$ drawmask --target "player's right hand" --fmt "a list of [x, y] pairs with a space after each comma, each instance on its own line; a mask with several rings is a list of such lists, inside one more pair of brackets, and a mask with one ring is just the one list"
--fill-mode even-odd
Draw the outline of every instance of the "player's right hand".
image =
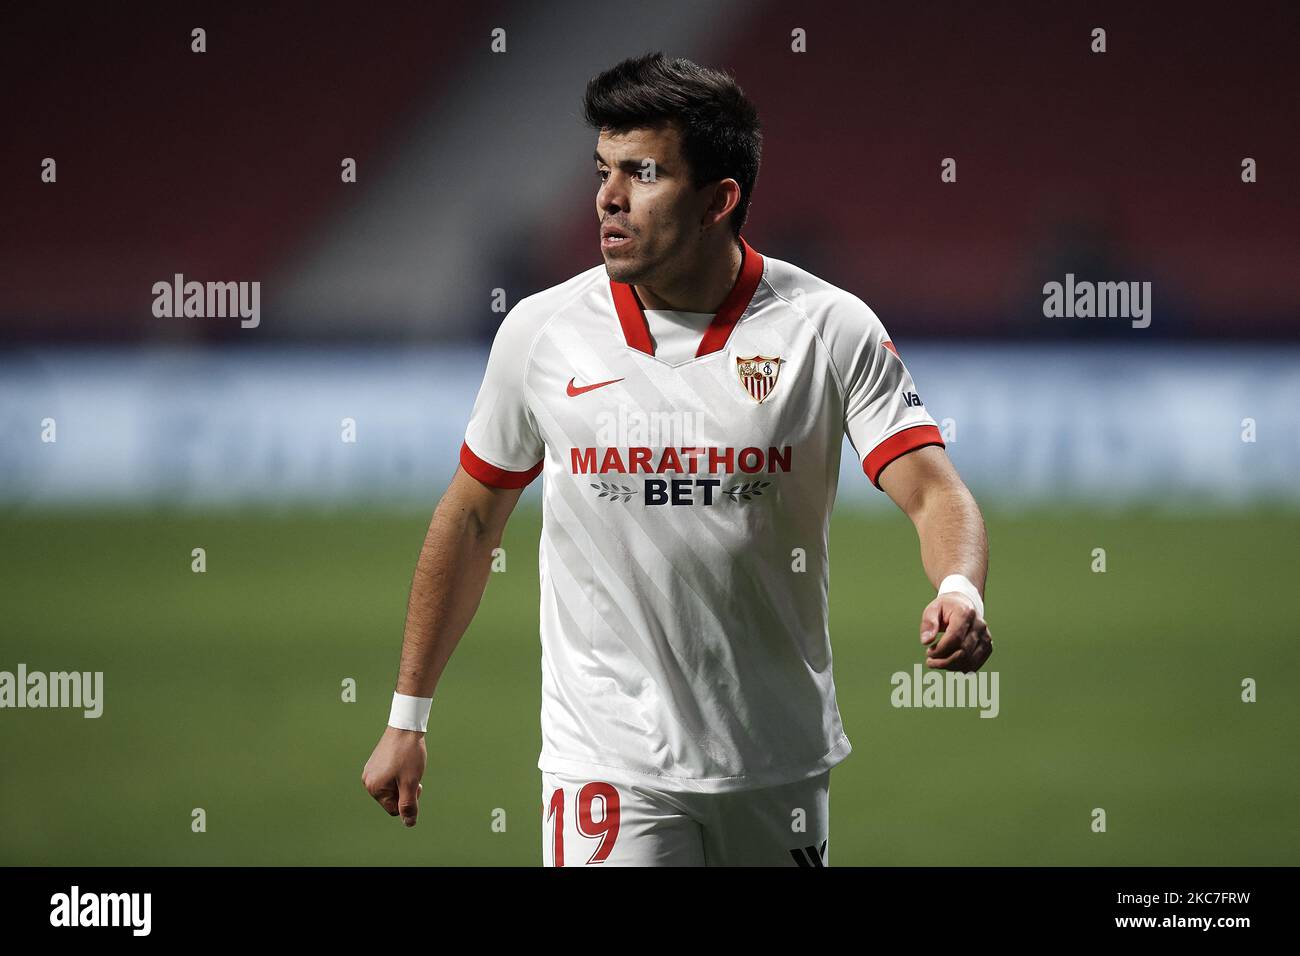
[[420, 782], [426, 767], [427, 755], [423, 732], [387, 727], [363, 769], [361, 779], [368, 793], [392, 816], [401, 816], [405, 827], [415, 827], [418, 813], [418, 800], [423, 787]]

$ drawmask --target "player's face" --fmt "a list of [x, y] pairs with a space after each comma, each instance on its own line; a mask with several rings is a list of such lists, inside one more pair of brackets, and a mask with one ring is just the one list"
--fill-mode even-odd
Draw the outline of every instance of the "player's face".
[[[711, 192], [707, 186], [695, 189], [680, 149], [680, 134], [674, 125], [634, 129], [624, 133], [600, 132], [595, 156], [599, 187], [595, 203], [601, 230], [601, 249], [609, 277], [619, 282], [649, 284], [674, 272], [674, 258], [689, 256], [693, 240], [708, 209]], [[623, 236], [608, 235], [612, 230]]]

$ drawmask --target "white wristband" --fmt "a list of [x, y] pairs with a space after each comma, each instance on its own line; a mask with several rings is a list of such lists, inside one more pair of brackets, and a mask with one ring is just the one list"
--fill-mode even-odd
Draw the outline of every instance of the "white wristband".
[[428, 717], [431, 709], [432, 698], [417, 697], [394, 692], [388, 725], [399, 729], [424, 732], [427, 730]]
[[984, 618], [984, 603], [979, 591], [972, 582], [963, 575], [953, 574], [944, 578], [939, 587], [938, 592], [940, 594], [951, 592], [959, 593], [971, 600], [979, 617]]

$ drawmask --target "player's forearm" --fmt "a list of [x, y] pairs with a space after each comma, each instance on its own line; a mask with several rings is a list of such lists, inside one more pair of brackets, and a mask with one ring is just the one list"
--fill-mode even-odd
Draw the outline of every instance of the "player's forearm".
[[409, 598], [397, 687], [398, 693], [430, 698], [453, 650], [470, 623], [480, 603], [490, 571], [493, 550], [499, 545], [503, 529], [486, 525], [472, 509], [450, 495], [444, 497], [434, 513], [416, 566]]
[[960, 574], [970, 580], [984, 594], [988, 563], [987, 533], [980, 510], [972, 495], [959, 479], [926, 488], [910, 511], [920, 542], [922, 561], [927, 576], [936, 589], [947, 575]]

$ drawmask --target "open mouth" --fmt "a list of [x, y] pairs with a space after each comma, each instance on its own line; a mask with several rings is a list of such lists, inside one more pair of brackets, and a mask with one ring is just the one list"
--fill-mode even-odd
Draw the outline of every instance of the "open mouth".
[[625, 246], [633, 241], [632, 237], [621, 227], [614, 224], [604, 224], [600, 230], [600, 240], [602, 249], [612, 249]]

